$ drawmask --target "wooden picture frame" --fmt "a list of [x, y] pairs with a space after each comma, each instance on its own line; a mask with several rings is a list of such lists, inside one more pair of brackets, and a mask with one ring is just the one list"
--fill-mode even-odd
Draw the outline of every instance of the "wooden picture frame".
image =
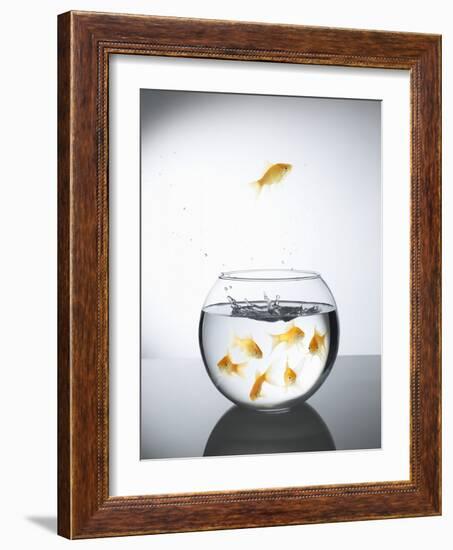
[[[80, 538], [343, 521], [436, 515], [441, 514], [441, 81], [441, 38], [437, 35], [357, 30], [81, 12], [69, 12], [59, 16], [58, 27], [58, 337], [58, 533], [68, 538]], [[404, 481], [290, 488], [124, 497], [109, 496], [109, 338], [109, 267], [108, 108], [109, 56], [113, 54], [225, 59], [409, 70], [410, 74], [411, 116], [410, 339], [410, 480]]]

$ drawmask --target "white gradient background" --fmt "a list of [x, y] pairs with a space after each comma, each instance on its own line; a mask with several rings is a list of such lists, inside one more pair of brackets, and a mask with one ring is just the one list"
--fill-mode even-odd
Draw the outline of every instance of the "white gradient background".
[[[199, 358], [197, 330], [200, 310], [207, 293], [221, 271], [233, 269], [276, 267], [312, 269], [320, 272], [334, 294], [340, 315], [341, 333], [339, 355], [381, 354], [381, 101], [152, 90], [141, 90], [142, 220], [142, 358]], [[294, 168], [281, 184], [265, 189], [258, 199], [248, 183], [260, 177], [267, 163], [290, 162]]]

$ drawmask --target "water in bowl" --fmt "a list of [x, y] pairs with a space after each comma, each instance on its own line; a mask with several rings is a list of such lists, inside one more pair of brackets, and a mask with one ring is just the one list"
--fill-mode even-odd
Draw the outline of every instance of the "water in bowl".
[[277, 299], [271, 300], [266, 297], [261, 301], [246, 301], [238, 302], [230, 298], [228, 303], [210, 304], [202, 310], [199, 334], [201, 353], [209, 375], [219, 391], [236, 404], [266, 411], [285, 410], [313, 394], [326, 378], [335, 360], [338, 347], [338, 320], [335, 306], [324, 303], [284, 301]]

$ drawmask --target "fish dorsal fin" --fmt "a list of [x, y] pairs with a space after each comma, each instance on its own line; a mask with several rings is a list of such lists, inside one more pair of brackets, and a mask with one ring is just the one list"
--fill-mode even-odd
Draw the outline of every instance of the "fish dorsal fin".
[[264, 165], [264, 170], [263, 168], [262, 176], [263, 176], [277, 163], [269, 162], [271, 161], [266, 161]]

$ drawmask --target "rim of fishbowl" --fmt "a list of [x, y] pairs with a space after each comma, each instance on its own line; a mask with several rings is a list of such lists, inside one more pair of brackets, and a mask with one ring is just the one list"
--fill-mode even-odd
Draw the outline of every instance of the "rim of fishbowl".
[[319, 272], [308, 270], [289, 269], [279, 268], [270, 268], [268, 269], [254, 269], [236, 270], [220, 273], [219, 278], [223, 280], [246, 281], [290, 281], [305, 280], [321, 278], [321, 276]]

